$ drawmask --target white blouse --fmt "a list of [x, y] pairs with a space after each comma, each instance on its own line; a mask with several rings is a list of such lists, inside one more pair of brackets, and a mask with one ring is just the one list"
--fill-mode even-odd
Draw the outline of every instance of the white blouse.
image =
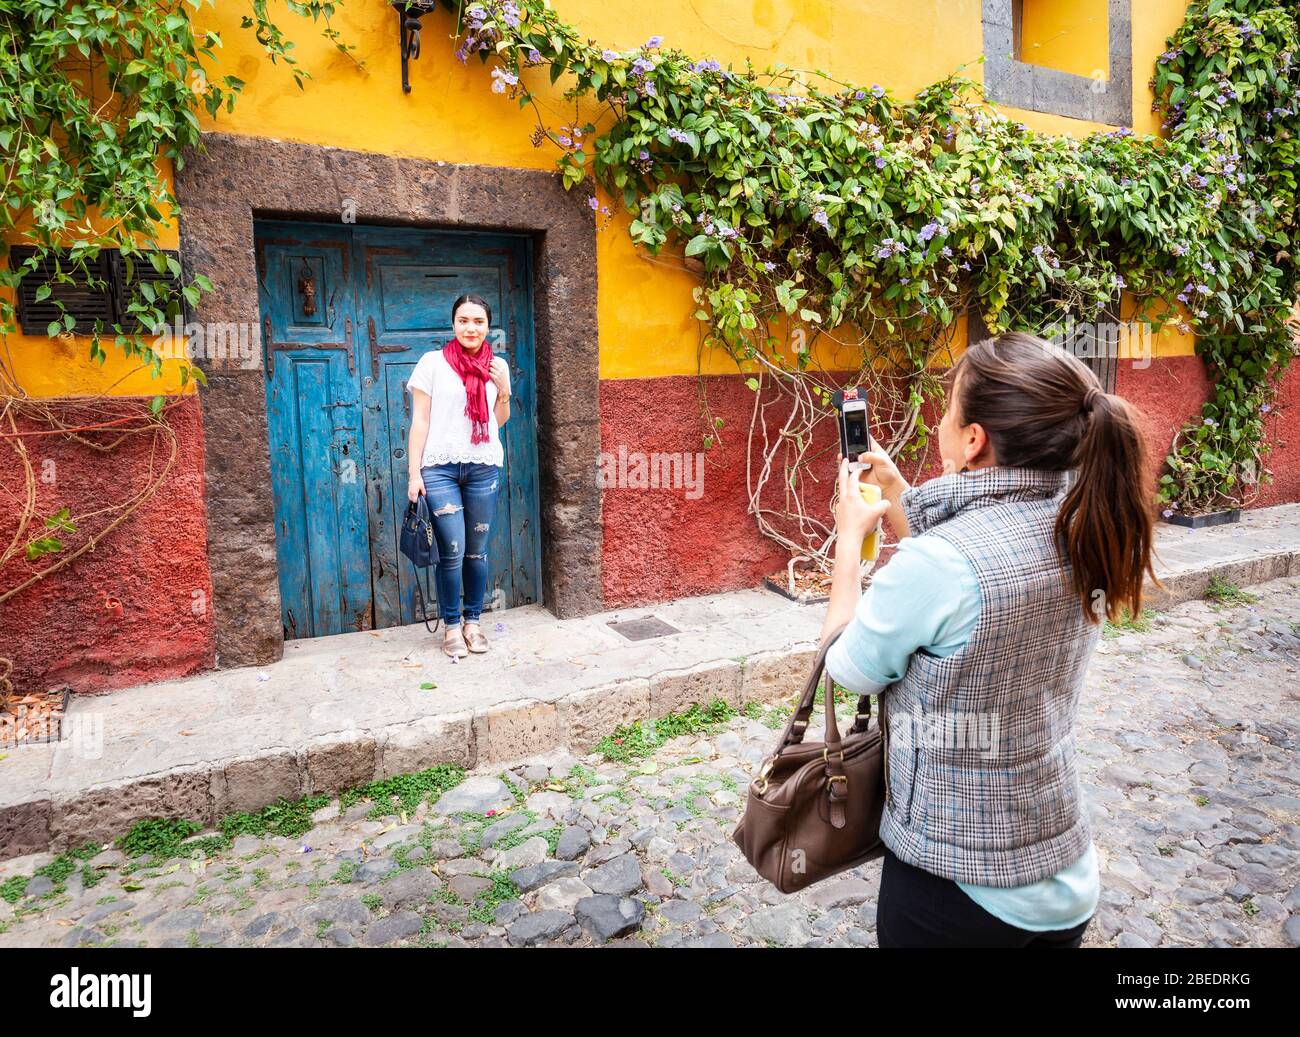
[[495, 384], [489, 379], [485, 384], [489, 418], [489, 437], [485, 443], [471, 443], [471, 423], [466, 414], [467, 392], [461, 378], [444, 357], [440, 348], [425, 354], [417, 363], [407, 382], [408, 389], [419, 389], [429, 395], [431, 401], [429, 429], [422, 457], [421, 468], [439, 464], [463, 462], [504, 466], [504, 454], [494, 409], [498, 392]]

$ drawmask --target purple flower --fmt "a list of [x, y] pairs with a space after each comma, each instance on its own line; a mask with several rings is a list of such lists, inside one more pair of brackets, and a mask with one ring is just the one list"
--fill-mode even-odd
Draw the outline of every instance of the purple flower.
[[666, 131], [669, 138], [679, 143], [689, 143], [690, 139], [687, 133], [675, 128], [670, 128]]
[[542, 57], [539, 51], [534, 48], [529, 50], [528, 57], [528, 63], [535, 64], [542, 62]]
[[493, 81], [491, 87], [492, 91], [498, 93], [504, 93], [507, 85], [514, 86], [518, 81], [518, 76], [506, 70], [499, 68], [494, 68], [491, 73]]
[[773, 262], [767, 261], [762, 264], [765, 272], [770, 272], [775, 269], [775, 263]]
[[643, 47], [648, 50], [658, 49], [662, 43], [663, 37], [659, 35], [652, 35]]
[[598, 199], [594, 196], [590, 196], [588, 200], [589, 207], [594, 211], [598, 208], [599, 204]]
[[923, 227], [918, 234], [918, 239], [923, 242], [929, 242], [935, 235], [943, 230], [943, 224], [936, 220], [932, 220]]
[[1116, 290], [1122, 290], [1127, 288], [1127, 283], [1122, 275], [1116, 274], [1114, 278], [1114, 286]]
[[863, 100], [866, 96], [866, 92], [862, 90], [857, 90], [854, 94], [854, 100]]
[[1260, 413], [1265, 414], [1269, 413], [1272, 410], [1271, 405], [1266, 403], [1260, 407]]
[[1031, 251], [1036, 256], [1042, 256], [1044, 249], [1044, 245], [1038, 244], [1040, 245], [1035, 245]]
[[1164, 509], [1162, 512], [1162, 516], [1167, 519], [1167, 518], [1171, 517], [1174, 513], [1172, 509]]
[[572, 139], [566, 135], [560, 135], [557, 139], [560, 144], [566, 148], [572, 146]]
[[607, 62], [613, 62], [619, 58], [619, 53], [611, 49], [603, 49], [601, 53], [601, 58]]
[[905, 246], [891, 237], [883, 238], [880, 246], [876, 252], [876, 258], [887, 259], [906, 250]]
[[1172, 254], [1179, 257], [1184, 256], [1189, 252], [1188, 247], [1180, 243], [1176, 243], [1171, 246]]
[[941, 255], [945, 257], [951, 257], [953, 253], [951, 248], [945, 245], [941, 250]]
[[877, 84], [872, 86], [871, 91], [876, 98], [884, 97], [885, 92], [884, 88]]
[[875, 165], [877, 169], [883, 170], [886, 166], [886, 159], [882, 156], [880, 156], [875, 159]]
[[638, 58], [632, 63], [631, 70], [634, 75], [643, 75], [648, 72], [653, 70], [655, 66], [654, 62], [645, 58]]
[[829, 232], [830, 228], [829, 218], [826, 211], [818, 209], [812, 216], [813, 221], [825, 230]]
[[650, 153], [647, 149], [641, 148], [638, 154], [639, 160], [643, 162], [648, 161], [650, 157]]

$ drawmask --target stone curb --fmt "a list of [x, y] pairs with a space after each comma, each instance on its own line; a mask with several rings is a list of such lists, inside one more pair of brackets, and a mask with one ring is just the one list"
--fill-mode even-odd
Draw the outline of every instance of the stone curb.
[[586, 753], [619, 725], [721, 697], [734, 707], [752, 701], [770, 705], [800, 690], [816, 652], [812, 644], [802, 644], [787, 650], [758, 653], [742, 659], [715, 660], [679, 671], [664, 671], [649, 679], [632, 678], [574, 692], [554, 702], [525, 699], [496, 704], [483, 710], [433, 716], [371, 730], [356, 729], [319, 737], [301, 745], [279, 747], [254, 754], [97, 785], [68, 794], [35, 791], [31, 800], [0, 807], [0, 860], [41, 852], [58, 852], [90, 842], [105, 843], [123, 834], [138, 820], [154, 817], [184, 817], [209, 827], [228, 813], [257, 811], [283, 797], [290, 800], [312, 794], [330, 794], [441, 764], [455, 764], [469, 770], [488, 765], [502, 765], [559, 749]]
[[1245, 558], [1208, 561], [1200, 567], [1178, 571], [1160, 577], [1163, 589], [1157, 588], [1148, 581], [1144, 590], [1147, 605], [1155, 610], [1166, 609], [1180, 603], [1201, 598], [1213, 577], [1240, 587], [1292, 576], [1300, 575], [1300, 551], [1280, 549], [1275, 551], [1258, 553]]

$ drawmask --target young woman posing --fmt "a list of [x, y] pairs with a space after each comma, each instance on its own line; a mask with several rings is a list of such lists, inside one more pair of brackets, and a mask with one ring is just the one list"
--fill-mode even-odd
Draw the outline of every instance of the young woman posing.
[[[886, 848], [877, 911], [879, 946], [1079, 946], [1098, 901], [1098, 867], [1075, 767], [1074, 719], [1084, 675], [1100, 634], [1100, 619], [1140, 613], [1144, 572], [1151, 572], [1153, 487], [1134, 407], [1102, 391], [1094, 374], [1078, 359], [1032, 336], [1011, 332], [969, 347], [954, 369], [938, 437], [945, 474], [913, 489], [880, 450], [860, 455], [871, 467], [860, 475], [882, 488], [882, 503], [866, 505], [842, 458], [836, 512], [838, 534], [832, 588], [823, 638], [848, 623], [825, 660], [831, 677], [856, 694], [880, 694], [887, 738], [887, 795], [880, 833]], [[859, 560], [863, 538], [883, 516], [898, 538], [898, 552], [860, 595]]]
[[504, 454], [498, 431], [510, 417], [510, 379], [507, 361], [493, 355], [487, 339], [491, 321], [490, 306], [477, 295], [462, 295], [452, 304], [453, 340], [421, 357], [408, 381], [413, 403], [408, 445], [408, 500], [427, 493], [439, 550], [436, 579], [440, 615], [445, 625], [443, 651], [454, 658], [488, 651], [488, 642], [479, 627], [488, 578], [487, 545]]

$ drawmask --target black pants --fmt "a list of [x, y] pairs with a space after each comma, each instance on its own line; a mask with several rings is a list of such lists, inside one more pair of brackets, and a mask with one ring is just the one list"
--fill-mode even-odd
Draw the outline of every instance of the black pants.
[[1007, 924], [978, 905], [954, 881], [942, 878], [903, 862], [886, 847], [877, 907], [876, 926], [879, 947], [1035, 947], [1078, 948], [1091, 918], [1068, 930], [1038, 932], [1026, 930]]

